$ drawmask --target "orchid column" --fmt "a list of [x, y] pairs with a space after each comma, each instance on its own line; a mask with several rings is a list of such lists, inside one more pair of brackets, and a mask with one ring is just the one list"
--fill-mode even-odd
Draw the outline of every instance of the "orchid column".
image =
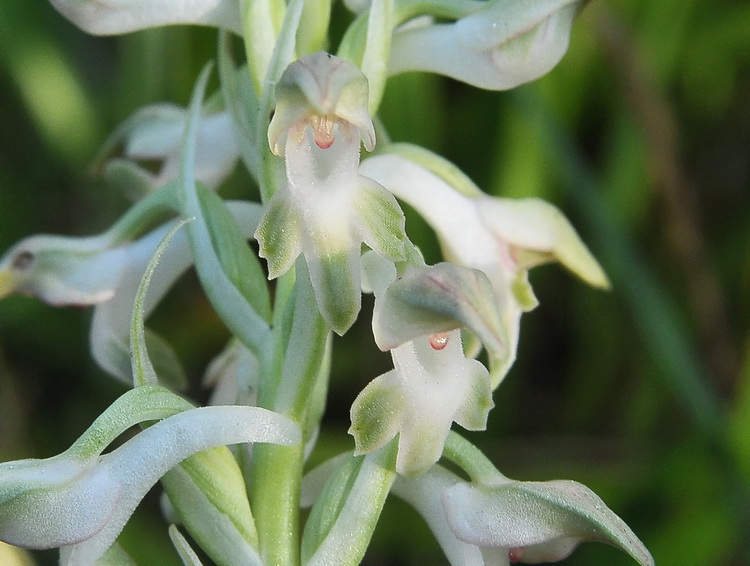
[[[116, 538], [145, 493], [160, 477], [164, 488], [164, 524], [184, 565], [200, 565], [196, 545], [219, 566], [357, 565], [363, 559], [389, 494], [402, 498], [424, 517], [452, 565], [472, 566], [561, 560], [587, 539], [616, 545], [643, 566], [654, 560], [624, 522], [585, 486], [569, 481], [526, 482], [509, 479], [454, 429], [485, 431], [501, 383], [515, 360], [522, 314], [537, 305], [527, 270], [556, 260], [593, 287], [608, 288], [608, 279], [561, 211], [539, 200], [514, 201], [487, 195], [445, 159], [414, 145], [391, 143], [377, 112], [389, 75], [409, 71], [435, 72], [487, 89], [508, 89], [550, 71], [566, 52], [570, 29], [583, 2], [575, 0], [350, 0], [351, 19], [337, 49], [330, 37], [331, 0], [52, 0], [58, 10], [90, 34], [117, 34], [155, 26], [191, 23], [218, 27], [218, 92], [205, 96], [214, 64], [199, 74], [188, 109], [156, 103], [134, 114], [106, 142], [96, 164], [112, 184], [139, 198], [108, 231], [86, 238], [45, 235], [25, 238], [0, 259], [0, 294], [30, 293], [53, 305], [95, 305], [90, 351], [100, 366], [128, 388], [67, 451], [55, 457], [0, 463], [0, 540], [31, 548], [60, 548], [62, 565], [134, 564]], [[145, 328], [147, 318], [186, 268], [195, 267], [203, 292], [232, 337], [205, 371], [204, 385], [213, 389], [206, 408], [184, 398], [186, 372], [168, 341]], [[360, 372], [372, 379], [352, 401], [346, 450], [332, 457], [320, 435], [337, 342], [363, 314], [362, 292], [375, 295], [371, 343], [391, 358], [394, 367], [376, 378], [364, 362]], [[398, 199], [410, 205], [437, 233], [445, 260], [430, 266], [408, 235]], [[235, 166], [245, 167], [261, 199], [226, 200], [220, 191]], [[140, 429], [110, 453], [103, 451], [133, 424]], [[234, 61], [232, 32], [244, 41], [244, 60]], [[310, 471], [306, 458], [316, 451], [328, 459]], [[157, 160], [155, 171], [142, 162]]]

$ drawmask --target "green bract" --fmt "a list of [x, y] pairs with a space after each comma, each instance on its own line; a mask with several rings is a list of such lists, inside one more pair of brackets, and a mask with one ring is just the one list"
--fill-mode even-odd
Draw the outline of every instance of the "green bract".
[[[193, 454], [214, 446], [244, 442], [276, 442], [288, 444], [299, 442], [299, 433], [295, 425], [283, 417], [262, 409], [249, 407], [224, 407], [191, 409], [188, 403], [161, 387], [145, 386], [125, 394], [100, 417], [69, 450], [58, 456], [42, 460], [24, 460], [0, 464], [0, 538], [13, 544], [34, 548], [66, 547], [63, 563], [78, 566], [92, 564], [112, 544], [137, 504], [156, 481], [170, 469]], [[160, 418], [165, 419], [145, 430], [118, 448], [102, 456], [104, 449], [121, 433], [134, 424]]]

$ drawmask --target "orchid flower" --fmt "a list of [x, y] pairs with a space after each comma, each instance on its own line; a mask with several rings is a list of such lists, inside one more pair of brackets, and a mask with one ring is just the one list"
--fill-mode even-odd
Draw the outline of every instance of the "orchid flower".
[[[141, 186], [140, 192], [152, 191], [178, 178], [181, 143], [187, 120], [187, 110], [176, 105], [163, 103], [151, 105], [141, 108], [123, 123], [105, 143], [101, 152], [105, 158], [118, 145], [122, 144], [123, 158], [112, 158], [103, 165], [108, 177], [118, 183], [120, 175], [125, 178], [120, 182], [132, 193], [135, 185]], [[225, 181], [235, 166], [239, 157], [239, 151], [235, 138], [232, 119], [228, 111], [204, 111], [197, 126], [195, 177], [209, 188], [215, 189]], [[157, 161], [161, 163], [158, 172], [154, 174], [138, 166], [137, 161]], [[140, 182], [133, 183], [134, 178]]]
[[508, 352], [500, 367], [493, 369], [493, 390], [515, 360], [521, 313], [535, 307], [537, 302], [527, 278], [527, 270], [536, 265], [556, 260], [594, 287], [607, 288], [609, 284], [605, 274], [564, 216], [552, 205], [537, 199], [512, 200], [487, 196], [471, 183], [460, 192], [440, 176], [411, 160], [395, 154], [386, 154], [369, 158], [361, 163], [360, 172], [384, 185], [394, 194], [415, 208], [437, 232], [445, 258], [457, 264], [481, 270], [489, 277], [508, 340]]
[[[131, 383], [130, 356], [128, 349], [129, 321], [135, 295], [142, 275], [155, 249], [168, 230], [168, 226], [164, 225], [135, 240], [120, 240], [120, 226], [116, 226], [97, 236], [80, 238], [48, 235], [31, 236], [14, 245], [0, 260], [0, 297], [15, 293], [33, 295], [54, 306], [76, 305], [83, 306], [95, 305], [90, 334], [92, 356], [104, 370], [127, 383]], [[185, 235], [178, 232], [163, 257], [160, 269], [155, 273], [145, 304], [146, 315], [151, 312], [170, 288], [192, 263], [189, 243]], [[169, 346], [155, 334], [149, 333], [150, 350], [163, 378], [168, 382], [178, 383], [181, 378]], [[251, 235], [258, 223], [260, 206], [251, 203], [233, 202], [228, 204], [247, 238]]]
[[354, 436], [356, 453], [372, 453], [399, 434], [396, 472], [407, 475], [419, 475], [439, 460], [453, 421], [469, 430], [484, 430], [490, 410], [493, 406], [489, 373], [482, 363], [464, 356], [459, 328], [466, 325], [483, 338], [491, 351], [498, 352], [505, 347], [502, 325], [496, 311], [491, 286], [485, 275], [479, 271], [444, 264], [428, 267], [408, 266], [401, 277], [396, 280], [393, 267], [368, 252], [364, 260], [365, 283], [376, 295], [373, 329], [379, 348], [391, 351], [395, 368], [371, 381], [356, 399], [351, 409], [352, 424], [349, 432]]
[[[170, 469], [192, 455], [212, 447], [245, 442], [296, 443], [300, 438], [298, 426], [285, 417], [257, 407], [216, 407], [192, 409], [189, 403], [158, 386], [143, 386], [126, 393], [101, 415], [70, 449], [52, 458], [22, 460], [0, 464], [0, 540], [29, 548], [61, 548], [61, 564], [73, 566], [91, 566], [113, 543], [137, 505], [156, 481]], [[101, 454], [113, 440], [132, 425], [152, 419], [163, 419], [106, 454]]]
[[235, 0], [51, 0], [52, 5], [64, 16], [86, 32], [95, 35], [110, 35], [121, 34], [143, 29], [174, 24], [194, 24], [220, 27], [237, 32], [241, 31], [240, 3]]
[[495, 480], [469, 483], [438, 464], [418, 478], [398, 477], [392, 489], [393, 493], [410, 504], [424, 517], [452, 566], [506, 566], [514, 562], [535, 563], [559, 561], [570, 555], [580, 542], [597, 541], [611, 544], [626, 552], [642, 566], [653, 566], [654, 560], [629, 527], [607, 507], [601, 499], [583, 485], [570, 481], [530, 482], [513, 481], [499, 475]]
[[394, 34], [389, 69], [391, 75], [409, 71], [424, 71], [442, 74], [478, 87], [493, 90], [505, 90], [536, 79], [547, 73], [561, 60], [567, 49], [573, 20], [582, 5], [582, 0], [493, 0], [482, 8], [451, 23], [431, 23], [427, 25], [408, 25]]
[[256, 234], [260, 247], [260, 255], [268, 260], [270, 279], [285, 273], [301, 253], [305, 256], [320, 312], [334, 331], [342, 335], [355, 320], [361, 305], [360, 276], [360, 250], [362, 242], [389, 260], [402, 260], [404, 251], [404, 217], [394, 197], [380, 185], [358, 173], [360, 141], [371, 151], [375, 143], [374, 129], [368, 113], [368, 91], [366, 77], [351, 63], [321, 51], [292, 63], [284, 72], [276, 88], [277, 107], [267, 133], [272, 152], [285, 158], [287, 184], [272, 197]]
[[488, 371], [479, 361], [464, 358], [459, 330], [420, 337], [392, 350], [394, 369], [378, 377], [368, 384], [352, 405], [350, 434], [355, 436], [356, 454], [369, 453], [381, 447], [398, 434], [399, 438], [396, 472], [406, 475], [418, 475], [434, 464], [441, 456], [445, 439], [454, 421], [468, 430], [481, 430], [485, 428], [488, 414], [493, 405]]

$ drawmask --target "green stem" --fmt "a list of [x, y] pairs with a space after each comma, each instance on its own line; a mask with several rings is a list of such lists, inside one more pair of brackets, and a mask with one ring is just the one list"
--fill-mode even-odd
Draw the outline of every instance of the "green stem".
[[253, 507], [260, 545], [260, 551], [265, 565], [296, 566], [300, 563], [299, 554], [300, 529], [299, 512], [299, 503], [303, 461], [303, 443], [293, 446], [282, 446], [270, 444], [256, 444], [253, 453], [253, 472], [251, 490]]

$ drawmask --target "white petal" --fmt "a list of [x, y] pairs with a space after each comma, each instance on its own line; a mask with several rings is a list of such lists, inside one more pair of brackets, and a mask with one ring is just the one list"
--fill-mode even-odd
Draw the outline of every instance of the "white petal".
[[120, 34], [142, 29], [173, 24], [196, 24], [222, 27], [241, 34], [241, 21], [239, 3], [235, 0], [51, 0], [54, 7], [62, 14], [83, 30], [94, 35], [109, 35]]

